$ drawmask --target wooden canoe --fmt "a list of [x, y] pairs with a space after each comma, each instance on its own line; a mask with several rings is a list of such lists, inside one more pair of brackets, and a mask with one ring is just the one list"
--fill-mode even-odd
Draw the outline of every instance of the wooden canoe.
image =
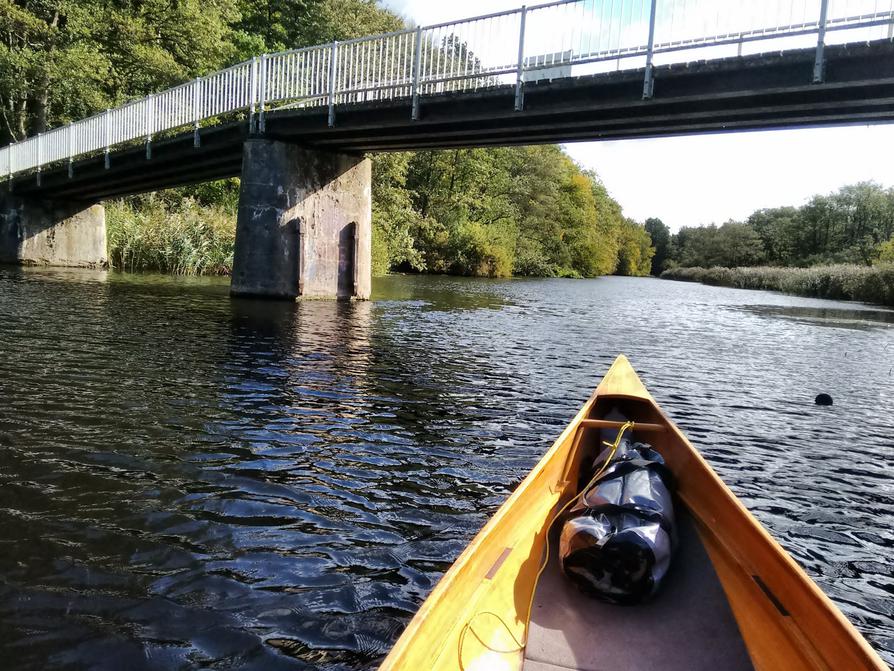
[[[442, 578], [381, 665], [381, 670], [543, 671], [629, 669], [822, 669], [839, 670], [886, 669], [886, 665], [844, 616], [736, 498], [652, 398], [624, 355], [618, 357], [596, 390], [563, 433]], [[635, 421], [634, 436], [658, 449], [673, 472], [681, 540], [665, 584], [651, 603], [635, 606], [609, 605], [584, 596], [572, 587], [553, 561], [536, 582], [547, 539], [556, 537], [547, 528], [558, 509], [577, 494], [578, 474], [584, 454], [592, 454], [599, 442], [599, 429], [614, 425], [603, 419], [613, 408]]]

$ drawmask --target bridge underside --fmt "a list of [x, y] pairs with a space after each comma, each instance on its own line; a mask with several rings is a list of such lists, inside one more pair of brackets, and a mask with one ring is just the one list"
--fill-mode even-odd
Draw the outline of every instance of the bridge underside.
[[[106, 160], [101, 156], [44, 168], [42, 174], [16, 177], [0, 197], [0, 259], [66, 264], [101, 264], [106, 233], [100, 209], [90, 206], [104, 199], [233, 176], [243, 176], [232, 286], [233, 294], [292, 299], [296, 297], [365, 298], [369, 296], [370, 170], [363, 152], [545, 143], [884, 122], [894, 121], [894, 43], [888, 41], [826, 48], [825, 81], [813, 84], [814, 49], [708, 61], [655, 68], [653, 99], [642, 100], [644, 70], [529, 83], [524, 90], [524, 111], [514, 111], [515, 87], [501, 87], [470, 93], [453, 93], [422, 97], [420, 119], [412, 121], [408, 99], [337, 106], [334, 126], [328, 127], [326, 108], [268, 111], [264, 136], [251, 135], [246, 121], [201, 130], [199, 146], [195, 146], [193, 132], [153, 143], [150, 157], [143, 146], [118, 149]], [[82, 238], [86, 227], [91, 244], [83, 255], [74, 238]]]
[[[826, 47], [825, 82], [812, 84], [814, 49], [690, 63], [656, 68], [653, 99], [642, 100], [643, 71], [627, 71], [527, 84], [524, 112], [513, 111], [514, 88], [502, 87], [471, 93], [453, 93], [422, 97], [420, 119], [412, 122], [407, 99], [338, 106], [334, 127], [328, 127], [325, 108], [272, 111], [267, 113], [265, 137], [313, 149], [344, 153], [637, 138], [687, 134], [888, 122], [894, 120], [894, 44], [886, 40], [867, 44]], [[13, 193], [87, 202], [242, 174], [243, 143], [250, 137], [247, 121], [201, 130], [201, 146], [193, 147], [193, 133], [154, 143], [150, 160], [142, 146], [115, 151], [107, 169], [101, 156], [75, 162], [71, 178], [66, 164], [44, 169], [39, 186], [33, 174], [13, 179]]]

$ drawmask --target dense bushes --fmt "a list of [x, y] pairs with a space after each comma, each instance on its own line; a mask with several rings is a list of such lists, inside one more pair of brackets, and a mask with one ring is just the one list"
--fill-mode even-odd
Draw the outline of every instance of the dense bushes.
[[846, 265], [815, 266], [810, 268], [756, 267], [727, 268], [723, 267], [685, 267], [666, 270], [660, 276], [666, 279], [701, 282], [707, 284], [748, 289], [771, 290], [811, 297], [862, 301], [894, 306], [894, 264], [886, 263], [874, 266]]
[[203, 205], [193, 198], [187, 197], [173, 205], [156, 196], [107, 203], [106, 209], [109, 263], [113, 268], [129, 271], [152, 270], [176, 274], [228, 274], [232, 267], [235, 233], [235, 217], [232, 211], [218, 205]]

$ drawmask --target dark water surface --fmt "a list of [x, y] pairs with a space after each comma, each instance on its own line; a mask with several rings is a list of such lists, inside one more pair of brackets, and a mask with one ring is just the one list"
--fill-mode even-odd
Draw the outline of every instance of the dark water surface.
[[[226, 282], [8, 268], [0, 270], [0, 668], [69, 669], [355, 669], [375, 666], [445, 569], [580, 407], [618, 351], [627, 353], [655, 395], [735, 492], [808, 571], [889, 662], [894, 660], [894, 312], [851, 304], [647, 279], [496, 281], [394, 277], [375, 283], [375, 302], [354, 305], [320, 301], [297, 305], [229, 300]], [[834, 395], [834, 407], [814, 407], [813, 397], [822, 390]]]

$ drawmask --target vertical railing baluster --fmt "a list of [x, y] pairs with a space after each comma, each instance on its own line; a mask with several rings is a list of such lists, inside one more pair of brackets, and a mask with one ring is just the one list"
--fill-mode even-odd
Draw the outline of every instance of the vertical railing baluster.
[[41, 186], [41, 181], [42, 159], [41, 155], [42, 151], [42, 133], [37, 133], [36, 138], [37, 167], [36, 182], [38, 187]]
[[156, 98], [154, 94], [149, 96], [148, 95], [146, 107], [146, 139], [145, 144], [146, 160], [151, 160], [151, 145], [153, 132], [155, 111], [155, 102]]
[[656, 20], [657, 0], [651, 0], [648, 37], [643, 92], [643, 99], [652, 99], [654, 91], [653, 66], [654, 41]]
[[201, 80], [197, 77], [194, 81], [192, 87], [192, 105], [194, 129], [194, 133], [193, 144], [194, 148], [200, 147], [200, 137], [199, 132], [201, 113]]
[[330, 51], [329, 75], [328, 90], [328, 126], [332, 128], [335, 124], [335, 106], [336, 84], [336, 76], [337, 70], [336, 66], [338, 51], [338, 41], [333, 41]]
[[265, 122], [265, 112], [267, 93], [268, 63], [268, 54], [261, 54], [259, 68], [259, 95], [258, 93], [259, 103], [258, 113], [259, 119], [259, 133], [264, 134], [266, 125]]
[[249, 75], [249, 133], [254, 135], [256, 120], [256, 94], [257, 86], [258, 64], [258, 57], [252, 57]]
[[111, 110], [107, 108], [104, 115], [104, 142], [105, 146], [104, 155], [104, 165], [105, 169], [110, 169], [110, 142], [111, 132], [110, 123], [111, 119], [110, 114]]
[[74, 153], [73, 149], [74, 133], [74, 127], [72, 123], [69, 123], [67, 128], [68, 130], [68, 163], [67, 170], [69, 179], [73, 178], [73, 161]]
[[525, 37], [526, 29], [527, 6], [522, 6], [520, 10], [520, 26], [518, 44], [518, 50], [516, 74], [515, 99], [515, 111], [522, 111], [524, 107], [524, 63]]
[[411, 76], [412, 78], [412, 89], [411, 94], [412, 98], [411, 109], [411, 118], [414, 122], [419, 119], [419, 96], [420, 74], [420, 68], [422, 44], [422, 27], [418, 26], [415, 34], [414, 57]]
[[824, 57], [824, 52], [828, 5], [828, 0], [820, 0], [820, 15], [818, 29], [818, 35], [815, 60], [813, 75], [813, 83], [822, 83], [824, 79], [824, 72], [825, 68]]

